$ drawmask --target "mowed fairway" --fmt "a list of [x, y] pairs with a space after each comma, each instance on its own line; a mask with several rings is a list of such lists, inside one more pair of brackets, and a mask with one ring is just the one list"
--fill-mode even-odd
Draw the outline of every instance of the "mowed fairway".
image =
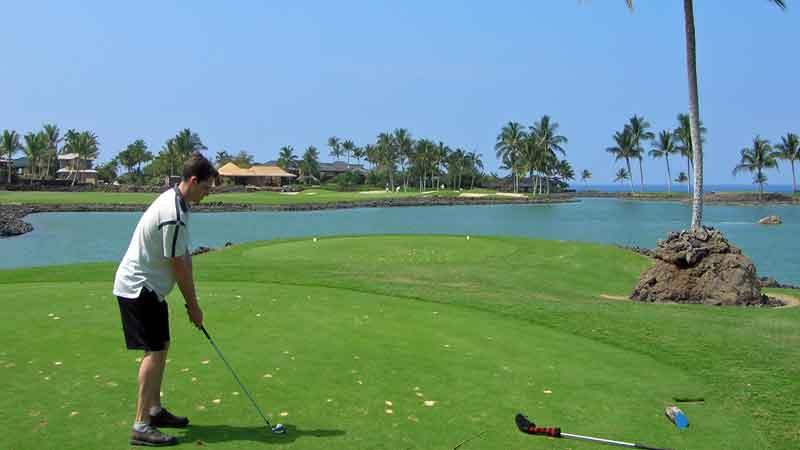
[[[639, 304], [613, 298], [626, 296], [649, 261], [628, 251], [602, 245], [524, 239], [451, 236], [376, 236], [251, 243], [196, 257], [194, 265], [206, 326], [272, 422], [286, 424], [288, 436], [271, 435], [201, 333], [189, 326], [177, 288], [171, 296], [172, 346], [163, 393], [164, 404], [177, 413], [190, 415], [192, 426], [176, 432], [185, 448], [408, 449], [451, 449], [471, 438], [458, 449], [598, 449], [594, 444], [521, 435], [512, 423], [515, 412], [522, 411], [542, 426], [559, 425], [564, 431], [680, 449], [794, 449], [800, 447], [800, 308], [745, 309]], [[126, 449], [134, 409], [138, 352], [125, 351], [116, 303], [110, 292], [116, 263], [0, 271], [0, 356], [2, 449]], [[706, 402], [681, 405], [692, 426], [678, 432], [662, 414], [675, 397], [704, 397]]]

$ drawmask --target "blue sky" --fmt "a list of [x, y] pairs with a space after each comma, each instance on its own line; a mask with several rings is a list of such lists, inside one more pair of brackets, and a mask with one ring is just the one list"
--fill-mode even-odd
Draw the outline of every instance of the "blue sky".
[[[635, 13], [626, 12], [623, 1], [404, 1], [385, 2], [365, 1], [313, 2], [188, 2], [10, 2], [4, 5], [0, 34], [5, 62], [0, 67], [0, 129], [14, 129], [23, 134], [51, 121], [62, 128], [90, 129], [100, 137], [102, 162], [110, 159], [135, 139], [144, 139], [155, 153], [178, 130], [187, 127], [199, 133], [212, 156], [217, 150], [246, 150], [262, 161], [274, 158], [282, 145], [293, 145], [299, 154], [308, 145], [318, 146], [327, 160], [326, 138], [332, 135], [353, 139], [359, 146], [373, 141], [379, 132], [399, 127], [408, 128], [414, 137], [427, 137], [483, 154], [488, 170], [497, 170], [493, 144], [502, 125], [511, 120], [530, 125], [545, 113], [553, 117], [569, 139], [567, 158], [577, 170], [590, 169], [595, 183], [610, 183], [616, 166], [604, 149], [613, 143], [611, 137], [634, 114], [644, 115], [657, 130], [676, 126], [675, 115], [688, 109], [682, 7], [678, 1], [638, 1]], [[800, 93], [798, 89], [800, 25], [796, 1], [784, 13], [764, 0], [735, 1], [707, 0], [695, 2], [702, 120], [709, 130], [706, 148], [706, 183], [750, 183], [749, 175], [731, 176], [739, 152], [757, 133], [774, 141], [789, 131], [800, 133]], [[658, 183], [665, 179], [664, 162], [648, 160], [645, 164], [645, 182]], [[791, 183], [789, 169], [769, 173], [771, 185]]]

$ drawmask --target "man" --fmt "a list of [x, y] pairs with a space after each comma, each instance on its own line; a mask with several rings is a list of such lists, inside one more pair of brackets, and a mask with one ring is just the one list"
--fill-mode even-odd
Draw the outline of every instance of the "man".
[[113, 293], [117, 296], [127, 349], [144, 350], [138, 376], [138, 396], [136, 416], [130, 441], [131, 445], [164, 446], [178, 444], [177, 438], [163, 433], [156, 427], [186, 427], [189, 422], [188, 418], [175, 416], [161, 406], [160, 393], [170, 339], [166, 298], [176, 282], [185, 300], [189, 320], [198, 328], [203, 325], [203, 314], [198, 304], [193, 280], [190, 244], [188, 202], [198, 203], [209, 193], [212, 181], [219, 175], [212, 164], [201, 154], [195, 153], [184, 164], [182, 182], [160, 195], [148, 208], [142, 216], [133, 234], [129, 247], [116, 272]]

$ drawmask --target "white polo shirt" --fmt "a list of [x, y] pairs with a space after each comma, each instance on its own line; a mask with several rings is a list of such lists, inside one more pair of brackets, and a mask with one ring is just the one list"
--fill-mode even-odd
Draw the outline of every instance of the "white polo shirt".
[[132, 299], [139, 297], [142, 288], [146, 287], [157, 294], [162, 302], [175, 285], [175, 279], [170, 259], [187, 253], [190, 247], [189, 220], [189, 209], [176, 186], [161, 194], [145, 211], [137, 225], [126, 253], [117, 269], [113, 291], [114, 296]]

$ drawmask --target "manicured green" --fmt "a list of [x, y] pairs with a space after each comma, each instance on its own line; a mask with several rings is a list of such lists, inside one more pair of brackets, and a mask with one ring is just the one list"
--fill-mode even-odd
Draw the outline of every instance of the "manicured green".
[[[194, 265], [207, 327], [272, 421], [287, 424], [288, 437], [270, 436], [204, 337], [187, 323], [177, 288], [171, 295], [172, 347], [162, 399], [173, 411], [190, 415], [194, 426], [178, 433], [187, 448], [239, 449], [243, 448], [286, 449], [449, 449], [482, 431], [486, 432], [459, 449], [595, 449], [597, 445], [521, 435], [513, 426], [513, 414], [522, 410], [542, 425], [559, 425], [566, 431], [682, 449], [794, 449], [800, 447], [800, 363], [800, 308], [749, 309], [643, 304], [613, 298], [626, 297], [648, 260], [618, 248], [592, 244], [511, 238], [448, 236], [381, 236], [311, 239], [251, 243], [196, 257]], [[97, 263], [0, 272], [0, 376], [5, 394], [0, 399], [0, 448], [124, 449], [132, 419], [138, 353], [124, 350], [116, 303], [110, 292], [116, 263]], [[677, 431], [662, 414], [674, 397], [705, 397], [705, 403], [681, 405], [691, 421], [690, 429]], [[782, 294], [800, 296], [800, 292], [781, 290]]]
[[[343, 192], [321, 189], [309, 189], [298, 193], [258, 192], [213, 194], [204, 199], [204, 203], [212, 202], [255, 204], [270, 205], [366, 201], [391, 198], [401, 199], [423, 197], [456, 197], [461, 193], [454, 191], [440, 191], [430, 190], [421, 193], [417, 190], [410, 190], [406, 192], [379, 192], [373, 191]], [[120, 193], [98, 192], [48, 192], [26, 191], [0, 191], [0, 204], [136, 204], [147, 205], [158, 195], [154, 193]], [[482, 194], [492, 194], [496, 192], [483, 189], [476, 189], [468, 192]]]

